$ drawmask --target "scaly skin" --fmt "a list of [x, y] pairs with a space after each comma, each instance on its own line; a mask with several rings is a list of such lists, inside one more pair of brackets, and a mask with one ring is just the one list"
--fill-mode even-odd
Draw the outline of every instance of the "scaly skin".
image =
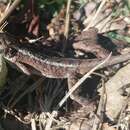
[[[36, 51], [36, 50], [25, 45], [19, 44], [14, 38], [13, 41], [11, 36], [11, 38], [6, 34], [0, 34], [0, 38], [1, 48], [5, 50], [4, 57], [5, 55], [5, 58], [18, 65], [23, 64], [19, 67], [26, 73], [22, 66], [25, 64], [26, 66], [26, 64], [32, 67], [36, 70], [37, 70], [40, 75], [50, 78], [67, 78], [69, 87], [70, 88], [75, 84], [77, 80], [76, 75], [79, 74], [84, 74], [88, 72], [91, 69], [105, 60], [105, 58], [97, 59], [82, 59], [62, 58], [57, 57], [59, 58], [53, 57], [55, 58], [49, 57], [47, 56], [42, 53]], [[105, 68], [105, 67], [120, 63], [125, 61], [130, 60], [130, 53], [128, 53], [124, 55], [112, 56], [109, 60], [109, 61], [102, 65], [99, 69]], [[88, 102], [83, 98], [78, 96], [77, 92], [76, 90], [72, 96], [72, 97], [74, 100], [83, 105], [84, 105]]]

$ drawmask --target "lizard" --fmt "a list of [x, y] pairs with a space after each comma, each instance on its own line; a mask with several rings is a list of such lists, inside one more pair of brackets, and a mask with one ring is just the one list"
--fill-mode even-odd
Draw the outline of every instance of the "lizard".
[[[39, 75], [44, 76], [50, 78], [60, 78], [65, 79], [65, 77], [68, 81], [68, 85], [69, 89], [75, 84], [78, 79], [77, 76], [78, 75], [80, 74], [83, 75], [89, 71], [91, 69], [105, 60], [105, 58], [93, 59], [82, 59], [66, 58], [54, 57], [50, 57], [41, 52], [37, 52], [35, 48], [31, 48], [25, 44], [20, 43], [14, 38], [8, 34], [6, 33], [0, 33], [0, 51], [3, 51], [4, 53], [4, 58], [16, 64], [24, 73], [29, 74], [30, 74], [30, 72], [24, 70], [27, 70], [25, 66], [26, 65], [28, 65], [35, 69], [38, 73]], [[130, 60], [130, 53], [128, 53], [123, 55], [111, 56], [111, 57], [108, 62], [107, 62], [98, 68], [99, 69], [100, 69], [116, 64]], [[85, 105], [89, 103], [87, 102], [85, 98], [78, 95], [78, 90], [79, 92], [78, 88], [71, 96], [70, 98], [77, 102], [83, 106], [87, 106]]]

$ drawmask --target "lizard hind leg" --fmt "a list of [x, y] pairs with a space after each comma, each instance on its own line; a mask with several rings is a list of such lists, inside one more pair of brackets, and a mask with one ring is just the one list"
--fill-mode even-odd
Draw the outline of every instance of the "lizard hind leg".
[[[81, 89], [80, 85], [70, 96], [70, 98], [78, 103], [82, 106], [87, 106], [89, 103], [89, 101], [87, 100], [88, 99], [80, 95]], [[74, 85], [75, 85], [79, 78], [78, 78], [77, 74], [74, 73], [70, 75], [68, 79], [68, 87], [70, 91], [71, 89]]]
[[15, 62], [15, 64], [21, 71], [27, 75], [31, 75], [31, 73], [29, 69], [23, 64], [19, 62]]

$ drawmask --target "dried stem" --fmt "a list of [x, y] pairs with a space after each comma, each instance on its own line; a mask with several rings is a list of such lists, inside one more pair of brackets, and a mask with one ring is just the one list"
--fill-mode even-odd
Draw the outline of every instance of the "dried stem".
[[102, 8], [105, 4], [107, 0], [102, 0], [102, 1], [97, 11], [91, 21], [88, 25], [84, 30], [84, 31], [88, 30], [92, 25], [93, 27], [93, 21], [95, 21], [95, 20], [99, 14]]
[[63, 54], [66, 49], [67, 45], [67, 41], [69, 32], [70, 18], [70, 8], [72, 0], [68, 0], [66, 12], [65, 26], [64, 34], [65, 38], [65, 40], [63, 49], [62, 53], [63, 51]]
[[55, 110], [56, 111], [53, 111], [51, 115], [52, 115], [52, 116], [49, 120], [46, 126], [46, 129], [44, 130], [49, 130], [51, 127], [53, 119], [54, 116], [55, 118], [56, 113], [57, 115], [57, 111], [61, 106], [62, 108], [62, 106], [71, 94], [85, 81], [93, 72], [99, 68], [109, 60], [112, 54], [111, 52], [108, 57], [102, 62], [96, 66], [87, 73], [75, 84], [63, 98], [59, 103]]
[[87, 73], [74, 85], [64, 97], [60, 102], [59, 105], [59, 109], [61, 107], [71, 94], [84, 82], [93, 72], [99, 68], [109, 60], [111, 56], [111, 52], [108, 57], [102, 62], [96, 66]]
[[12, 13], [15, 8], [16, 10], [16, 8], [19, 4], [21, 1], [22, 0], [15, 0], [12, 4], [8, 9], [8, 11], [7, 9], [3, 16], [2, 18], [1, 16], [0, 22], [0, 26], [4, 23], [8, 16]]

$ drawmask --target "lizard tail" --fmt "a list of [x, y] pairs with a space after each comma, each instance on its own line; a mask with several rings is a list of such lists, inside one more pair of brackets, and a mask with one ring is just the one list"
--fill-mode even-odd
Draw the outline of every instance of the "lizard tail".
[[[125, 54], [116, 56], [112, 56], [103, 64], [99, 67], [97, 68], [100, 69], [113, 65], [117, 64], [130, 60], [130, 53]], [[85, 61], [83, 61], [80, 65], [79, 70], [80, 72], [78, 73], [84, 74], [88, 72], [88, 71], [104, 61], [106, 58], [102, 58], [100, 59], [93, 59]]]

